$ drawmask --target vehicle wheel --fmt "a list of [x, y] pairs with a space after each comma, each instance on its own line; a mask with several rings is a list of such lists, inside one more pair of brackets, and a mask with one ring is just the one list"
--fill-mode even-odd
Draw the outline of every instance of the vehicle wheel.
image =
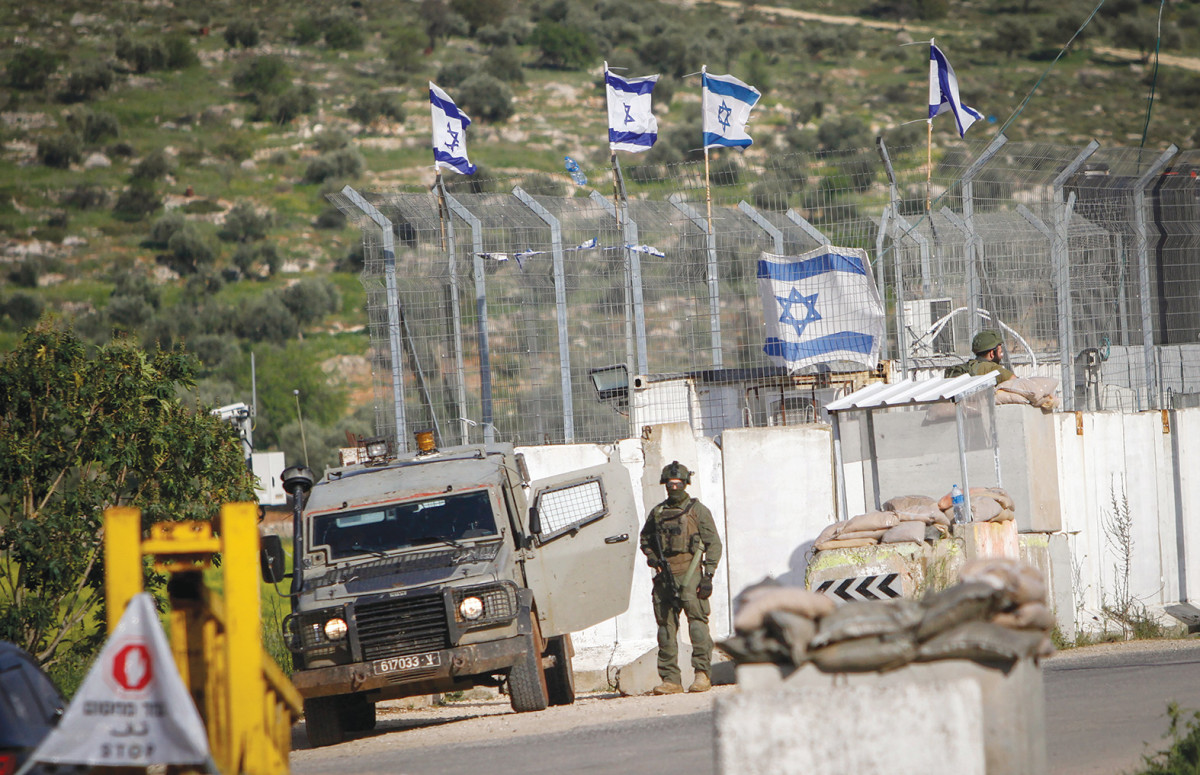
[[343, 728], [348, 731], [361, 732], [373, 730], [376, 725], [376, 713], [375, 704], [369, 700], [364, 694], [341, 695], [342, 700], [340, 714]]
[[549, 639], [546, 654], [554, 659], [554, 666], [546, 669], [546, 680], [548, 692], [549, 705], [571, 705], [575, 700], [575, 679], [572, 667], [570, 634]]
[[307, 739], [312, 747], [320, 747], [342, 743], [345, 739], [345, 729], [340, 712], [341, 699], [338, 695], [305, 699], [304, 706]]
[[548, 695], [546, 675], [542, 667], [539, 645], [540, 641], [540, 633], [535, 615], [531, 615], [533, 627], [533, 648], [529, 649], [511, 669], [508, 676], [508, 687], [511, 705], [515, 712], [541, 711], [548, 707]]

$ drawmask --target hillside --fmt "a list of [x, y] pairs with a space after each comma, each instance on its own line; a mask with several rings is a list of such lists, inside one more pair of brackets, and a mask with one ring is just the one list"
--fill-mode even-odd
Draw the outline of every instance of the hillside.
[[[663, 73], [656, 95], [661, 141], [644, 161], [673, 164], [693, 157], [699, 134], [697, 69], [734, 73], [765, 93], [750, 126], [756, 141], [746, 158], [869, 146], [881, 132], [893, 148], [924, 143], [925, 95], [928, 47], [913, 44], [935, 35], [959, 74], [964, 99], [989, 117], [971, 136], [988, 136], [1004, 125], [1010, 139], [1081, 144], [1094, 137], [1104, 145], [1197, 146], [1200, 66], [1187, 55], [1200, 49], [1200, 4], [1184, 0], [1163, 8], [1162, 41], [1156, 39], [1158, 7], [1127, 0], [1104, 3], [1065, 56], [1050, 68], [1062, 45], [1088, 20], [1094, 6], [1031, 0], [1009, 3], [929, 0], [795, 0], [768, 7], [739, 2], [673, 3], [626, 0], [446, 0], [304, 3], [156, 0], [120, 3], [69, 1], [0, 8], [4, 71], [0, 84], [0, 351], [8, 350], [42, 313], [54, 312], [97, 343], [120, 331], [150, 346], [184, 344], [205, 363], [199, 398], [217, 404], [249, 400], [251, 351], [256, 358], [260, 412], [255, 443], [325, 460], [348, 431], [370, 433], [370, 394], [359, 235], [323, 197], [348, 182], [361, 190], [419, 189], [433, 182], [426, 81], [434, 78], [475, 119], [468, 141], [480, 175], [553, 185], [567, 153], [589, 169], [607, 164], [606, 123], [600, 75], [604, 59], [633, 75]], [[934, 132], [940, 149], [961, 143], [947, 125]], [[306, 441], [295, 418], [299, 409], [306, 421]], [[1151, 56], [1157, 44], [1162, 57], [1156, 72]]]

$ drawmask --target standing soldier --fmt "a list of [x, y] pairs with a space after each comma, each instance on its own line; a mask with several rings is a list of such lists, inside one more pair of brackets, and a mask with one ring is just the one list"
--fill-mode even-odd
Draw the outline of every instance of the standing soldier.
[[652, 509], [640, 534], [640, 547], [656, 574], [653, 585], [652, 600], [658, 631], [658, 649], [657, 670], [662, 682], [652, 690], [658, 695], [684, 692], [678, 662], [678, 624], [681, 611], [687, 616], [695, 679], [687, 691], [702, 692], [711, 689], [711, 661], [713, 644], [708, 625], [714, 574], [722, 554], [722, 545], [709, 509], [686, 493], [692, 472], [676, 460], [662, 469], [660, 483], [666, 486], [667, 498]]

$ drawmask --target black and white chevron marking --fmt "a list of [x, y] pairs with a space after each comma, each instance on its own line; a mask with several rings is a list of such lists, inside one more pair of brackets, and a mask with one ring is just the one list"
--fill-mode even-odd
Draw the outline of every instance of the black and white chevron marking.
[[898, 572], [879, 575], [828, 580], [820, 583], [815, 590], [839, 601], [850, 601], [855, 600], [864, 601], [893, 599], [902, 597], [902, 588]]

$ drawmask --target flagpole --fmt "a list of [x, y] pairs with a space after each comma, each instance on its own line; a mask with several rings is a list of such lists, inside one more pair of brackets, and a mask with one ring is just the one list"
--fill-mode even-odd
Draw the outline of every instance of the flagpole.
[[[927, 169], [926, 192], [926, 211], [928, 216], [931, 210], [931, 181], [932, 159], [932, 115], [926, 119], [927, 127]], [[930, 53], [932, 57], [932, 48], [934, 44], [934, 38], [930, 37]]]
[[[708, 144], [704, 140], [702, 127], [702, 141], [704, 156], [705, 188], [706, 200], [706, 220], [708, 233], [712, 235], [712, 207], [710, 177], [709, 156]], [[703, 82], [707, 67], [705, 63], [702, 67], [701, 73], [702, 77], [702, 101], [703, 99]]]
[[444, 251], [447, 247], [446, 232], [446, 227], [447, 207], [445, 195], [444, 181], [439, 167], [435, 163], [435, 187], [437, 191], [441, 242], [441, 247]]

